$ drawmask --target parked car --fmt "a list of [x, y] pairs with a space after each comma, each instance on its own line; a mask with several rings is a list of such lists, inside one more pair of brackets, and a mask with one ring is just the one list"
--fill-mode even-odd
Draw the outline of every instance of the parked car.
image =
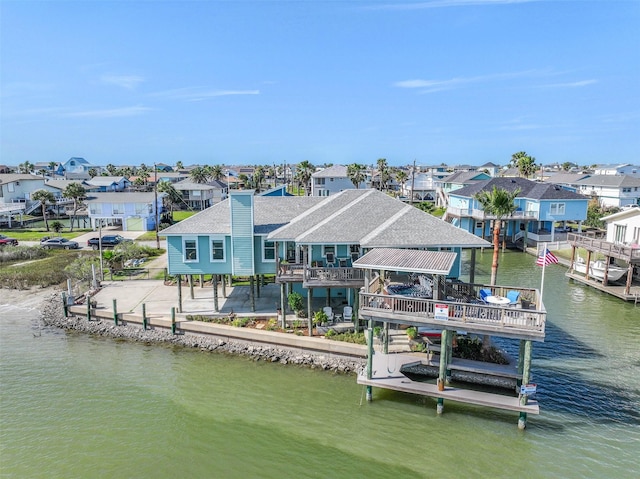
[[6, 235], [0, 234], [0, 246], [7, 245], [7, 244], [17, 246], [18, 244], [18, 240], [14, 238], [7, 237]]
[[70, 240], [66, 238], [60, 237], [54, 237], [47, 239], [43, 238], [40, 243], [43, 248], [48, 249], [56, 249], [54, 248], [63, 249], [79, 249], [79, 244], [75, 241]]
[[95, 250], [99, 249], [101, 243], [103, 248], [114, 247], [119, 244], [132, 241], [131, 239], [127, 239], [120, 235], [104, 235], [101, 242], [99, 237], [90, 238], [87, 242], [87, 246], [91, 247]]

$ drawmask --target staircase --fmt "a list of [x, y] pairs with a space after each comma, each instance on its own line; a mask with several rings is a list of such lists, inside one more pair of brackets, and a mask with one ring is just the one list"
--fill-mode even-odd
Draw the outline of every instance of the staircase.
[[41, 201], [36, 201], [32, 203], [26, 208], [24, 213], [26, 214], [30, 214], [37, 209], [41, 207], [42, 204]]

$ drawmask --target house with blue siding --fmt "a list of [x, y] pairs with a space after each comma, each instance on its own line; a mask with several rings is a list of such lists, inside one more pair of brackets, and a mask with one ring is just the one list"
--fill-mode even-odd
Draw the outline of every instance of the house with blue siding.
[[553, 184], [534, 182], [524, 178], [494, 178], [487, 181], [481, 181], [449, 193], [449, 205], [444, 217], [447, 221], [460, 228], [479, 237], [490, 239], [492, 234], [492, 223], [496, 218], [485, 213], [476, 197], [480, 192], [491, 191], [494, 187], [512, 192], [519, 189], [515, 202], [517, 209], [511, 216], [503, 218], [504, 226], [501, 233], [512, 242], [522, 241], [526, 243], [552, 241], [556, 240], [556, 223], [577, 222], [580, 226], [587, 217], [588, 198]]
[[108, 192], [106, 193], [91, 193], [87, 195], [86, 201], [88, 212], [92, 227], [96, 228], [99, 224], [106, 225], [121, 225], [124, 231], [151, 231], [155, 229], [156, 222], [163, 210], [163, 203], [164, 193], [142, 192]]
[[353, 267], [353, 262], [373, 248], [398, 248], [456, 252], [457, 258], [449, 276], [458, 277], [461, 272], [461, 250], [490, 247], [488, 242], [376, 190], [358, 190], [350, 189], [328, 197], [286, 197], [255, 196], [252, 190], [231, 191], [228, 199], [163, 230], [160, 234], [167, 238], [168, 272], [172, 275], [217, 275], [250, 276], [275, 274], [275, 280], [281, 287], [282, 309], [285, 309], [287, 291], [297, 291], [307, 298], [310, 306], [311, 298], [339, 298], [351, 305], [364, 283], [363, 271]]

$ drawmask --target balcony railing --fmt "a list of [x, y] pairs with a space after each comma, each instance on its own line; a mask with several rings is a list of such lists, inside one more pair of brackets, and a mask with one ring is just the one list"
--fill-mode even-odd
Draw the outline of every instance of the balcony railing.
[[[404, 322], [408, 324], [431, 326], [436, 325], [448, 329], [467, 330], [471, 332], [480, 332], [508, 336], [530, 336], [543, 339], [545, 334], [546, 312], [537, 310], [514, 306], [493, 306], [478, 301], [471, 303], [466, 303], [447, 300], [439, 300], [378, 294], [360, 293], [361, 316], [369, 315], [382, 319], [391, 319], [395, 322]], [[439, 315], [445, 312], [445, 317], [436, 317], [436, 309]]]
[[[484, 210], [469, 208], [448, 207], [447, 210], [448, 215], [459, 217], [471, 217], [480, 220], [485, 220], [496, 219], [495, 215], [486, 214]], [[538, 212], [533, 210], [529, 211], [516, 211], [511, 215], [503, 218], [503, 220], [526, 219], [538, 219]]]
[[317, 267], [313, 268], [305, 268], [305, 282], [316, 281], [325, 282], [327, 281], [346, 282], [355, 281], [364, 282], [364, 270], [348, 267]]
[[569, 243], [576, 247], [581, 247], [593, 251], [601, 253], [607, 256], [618, 258], [628, 262], [636, 263], [640, 263], [640, 248], [637, 246], [614, 243], [588, 236], [573, 233], [569, 233], [567, 239]]

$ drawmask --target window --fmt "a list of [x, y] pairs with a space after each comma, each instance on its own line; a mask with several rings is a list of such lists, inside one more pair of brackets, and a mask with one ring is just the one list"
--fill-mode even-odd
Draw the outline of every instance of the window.
[[625, 242], [626, 234], [626, 225], [617, 225], [619, 224], [615, 225], [615, 230], [614, 234], [615, 236], [615, 240], [614, 238], [615, 243], [623, 243]]
[[475, 227], [477, 229], [482, 229], [483, 227], [483, 223], [481, 222], [476, 222]]
[[318, 185], [324, 185], [325, 183], [325, 178], [316, 178], [315, 180], [315, 184]]
[[275, 242], [266, 240], [263, 236], [263, 262], [274, 262], [276, 257], [276, 253]]
[[218, 238], [211, 238], [211, 261], [216, 262], [221, 261], [219, 262], [225, 261], [224, 239]]
[[550, 206], [550, 215], [564, 215], [565, 213], [565, 204], [563, 203], [551, 203]]
[[151, 205], [146, 203], [135, 203], [135, 214], [137, 215], [141, 215], [152, 212], [151, 211]]
[[102, 213], [102, 204], [100, 203], [90, 203], [89, 206], [89, 210], [91, 215], [103, 214]]
[[124, 214], [124, 206], [123, 204], [119, 204], [115, 203], [113, 204], [112, 205], [112, 214], [116, 215], [120, 215]]
[[194, 262], [198, 261], [197, 242], [197, 238], [184, 238], [183, 240], [184, 262]]
[[335, 255], [335, 249], [336, 251], [335, 245], [323, 245], [323, 256], [325, 256], [326, 257], [328, 253], [334, 255]]

